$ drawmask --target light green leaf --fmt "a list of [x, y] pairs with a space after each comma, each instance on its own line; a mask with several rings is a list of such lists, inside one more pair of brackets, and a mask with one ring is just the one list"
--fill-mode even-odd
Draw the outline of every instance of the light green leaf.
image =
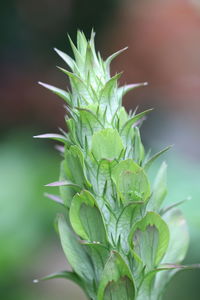
[[142, 261], [144, 266], [146, 266], [147, 271], [151, 270], [158, 265], [165, 254], [168, 247], [169, 239], [169, 230], [167, 225], [162, 219], [159, 215], [153, 212], [148, 212], [144, 218], [135, 224], [131, 230], [129, 237], [129, 243], [136, 255], [140, 257]]
[[48, 89], [57, 95], [64, 100], [69, 104], [71, 104], [71, 101], [69, 93], [64, 90], [61, 89], [51, 85], [45, 83], [39, 82], [38, 82], [39, 84]]
[[113, 251], [110, 256], [105, 266], [99, 286], [97, 297], [97, 300], [112, 300], [110, 299], [119, 300], [134, 300], [135, 298], [135, 289], [133, 279], [130, 271], [127, 265], [120, 255], [120, 254], [115, 251]]
[[103, 221], [101, 214], [96, 204], [96, 202], [93, 196], [89, 191], [84, 190], [79, 194], [77, 193], [74, 197], [71, 204], [70, 211], [70, 221], [75, 232], [84, 239], [93, 242], [93, 241], [103, 243], [101, 244], [106, 244], [107, 242], [105, 227]]
[[51, 134], [43, 134], [35, 136], [32, 137], [37, 138], [47, 138], [55, 140], [61, 142], [65, 144], [65, 143], [69, 143], [68, 142], [65, 136], [64, 136], [60, 134], [53, 134], [49, 133]]
[[62, 246], [64, 252], [67, 258], [67, 259], [74, 270], [80, 277], [85, 279], [88, 280], [93, 280], [94, 272], [93, 274], [93, 269], [89, 259], [88, 255], [85, 251], [83, 246], [77, 238], [67, 223], [64, 217], [65, 216], [60, 215], [58, 219], [58, 228]]
[[56, 48], [53, 49], [57, 52], [57, 53], [67, 64], [71, 69], [72, 70], [74, 70], [75, 62], [70, 56], [65, 53], [61, 51]]
[[119, 158], [120, 155], [124, 148], [123, 147], [122, 141], [120, 136], [116, 129], [107, 128], [99, 131], [93, 134], [92, 141], [91, 151], [96, 159], [97, 160], [106, 159], [113, 160]]
[[112, 178], [115, 184], [120, 197], [122, 201], [122, 202], [139, 201], [145, 201], [149, 198], [150, 194], [150, 187], [147, 176], [146, 175], [142, 168], [137, 165], [133, 160], [129, 159], [122, 161], [113, 169], [112, 174]]
[[128, 119], [128, 115], [124, 107], [121, 107], [118, 112], [117, 114], [119, 121], [119, 128], [121, 128], [125, 123], [125, 121], [126, 123]]

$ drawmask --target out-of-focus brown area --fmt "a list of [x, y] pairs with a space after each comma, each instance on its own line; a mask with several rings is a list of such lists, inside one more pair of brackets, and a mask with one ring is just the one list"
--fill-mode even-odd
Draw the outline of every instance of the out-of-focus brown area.
[[[77, 29], [82, 29], [89, 38], [92, 27], [97, 32], [96, 41], [97, 47], [105, 57], [128, 45], [128, 50], [115, 59], [112, 65], [112, 73], [124, 71], [120, 84], [148, 81], [149, 85], [131, 92], [125, 97], [124, 105], [129, 109], [134, 109], [138, 104], [140, 109], [155, 108], [154, 112], [149, 116], [143, 129], [143, 139], [147, 147], [157, 150], [169, 144], [175, 144], [172, 153], [169, 186], [173, 191], [169, 194], [169, 202], [192, 194], [193, 200], [183, 208], [188, 219], [191, 233], [191, 245], [187, 262], [195, 262], [199, 259], [200, 243], [199, 193], [200, 145], [199, 138], [200, 116], [200, 5], [198, 0], [126, 0], [122, 1], [116, 0], [42, 0], [38, 1], [13, 0], [1, 2], [0, 18], [2, 33], [0, 39], [0, 62], [1, 66], [0, 95], [1, 99], [0, 120], [0, 132], [1, 136], [0, 153], [1, 176], [0, 181], [0, 261], [3, 265], [0, 271], [0, 293], [5, 300], [20, 299], [24, 300], [47, 299], [84, 299], [81, 292], [68, 283], [55, 281], [33, 286], [32, 279], [67, 267], [64, 257], [52, 229], [54, 217], [59, 210], [57, 206], [44, 200], [42, 186], [58, 177], [59, 157], [51, 151], [52, 143], [47, 144], [32, 140], [32, 135], [49, 132], [58, 132], [58, 127], [65, 128], [63, 102], [36, 83], [42, 81], [63, 88], [68, 88], [68, 79], [54, 67], [65, 65], [52, 49], [55, 47], [71, 54], [67, 33], [75, 40]], [[198, 270], [177, 277], [166, 295], [166, 299], [196, 300], [200, 291], [198, 286], [199, 276]]]

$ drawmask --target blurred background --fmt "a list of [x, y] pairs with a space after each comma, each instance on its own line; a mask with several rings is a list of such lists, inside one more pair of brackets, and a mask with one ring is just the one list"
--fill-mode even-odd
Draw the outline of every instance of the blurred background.
[[[11, 0], [1, 2], [0, 19], [1, 24], [0, 49], [1, 76], [0, 87], [1, 104], [0, 117], [0, 290], [0, 298], [8, 300], [43, 300], [86, 299], [81, 291], [74, 285], [62, 280], [56, 280], [33, 284], [33, 279], [68, 267], [60, 246], [58, 238], [53, 226], [55, 217], [62, 209], [42, 195], [49, 190], [43, 185], [58, 179], [60, 158], [54, 147], [55, 143], [32, 139], [33, 135], [50, 132], [58, 132], [58, 127], [65, 128], [63, 118], [64, 114], [63, 103], [56, 96], [36, 84], [40, 80], [64, 88], [67, 84], [66, 78], [54, 66], [63, 64], [53, 50], [53, 46], [70, 54], [67, 32], [75, 40], [77, 29], [82, 29], [89, 38], [92, 27], [97, 32], [96, 43], [104, 58], [125, 46], [130, 48], [113, 62], [112, 73], [124, 71], [121, 83], [132, 83], [148, 81], [149, 86], [134, 91], [125, 97], [124, 104], [128, 110], [138, 105], [140, 110], [155, 107], [153, 112], [143, 126], [143, 139], [146, 146], [154, 152], [170, 144], [174, 144], [173, 148], [164, 158], [168, 165], [168, 181], [169, 191], [167, 199], [169, 203], [191, 196], [192, 200], [183, 204], [182, 209], [188, 221], [191, 240], [190, 246], [185, 263], [200, 263], [200, 140], [199, 136], [200, 122], [200, 0], [100, 0], [43, 0], [37, 1]], [[165, 296], [165, 300], [173, 299], [192, 300], [199, 300], [200, 288], [200, 271], [196, 270], [178, 274], [170, 284]], [[150, 174], [154, 177], [158, 163]]]

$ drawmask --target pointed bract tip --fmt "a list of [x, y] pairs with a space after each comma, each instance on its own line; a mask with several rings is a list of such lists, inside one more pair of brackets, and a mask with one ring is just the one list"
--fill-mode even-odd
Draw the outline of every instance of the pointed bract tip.
[[38, 84], [44, 87], [48, 87], [48, 84], [44, 83], [40, 81], [38, 81]]
[[34, 279], [33, 282], [34, 283], [38, 283], [40, 281], [38, 279]]

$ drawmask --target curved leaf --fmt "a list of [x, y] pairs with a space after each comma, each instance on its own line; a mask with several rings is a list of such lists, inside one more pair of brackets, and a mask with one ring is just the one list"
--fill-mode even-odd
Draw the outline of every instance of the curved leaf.
[[117, 166], [113, 168], [112, 174], [112, 178], [115, 184], [120, 197], [122, 201], [122, 202], [139, 201], [145, 201], [149, 198], [150, 194], [150, 185], [147, 177], [143, 169], [132, 160], [131, 159], [127, 159], [127, 160], [122, 161], [116, 165]]
[[70, 211], [70, 221], [75, 232], [84, 239], [91, 241], [99, 242], [103, 244], [107, 243], [106, 233], [102, 217], [100, 212], [98, 208], [95, 203], [95, 200], [91, 193], [85, 190], [80, 193], [81, 194], [76, 194], [73, 199], [71, 204]]

